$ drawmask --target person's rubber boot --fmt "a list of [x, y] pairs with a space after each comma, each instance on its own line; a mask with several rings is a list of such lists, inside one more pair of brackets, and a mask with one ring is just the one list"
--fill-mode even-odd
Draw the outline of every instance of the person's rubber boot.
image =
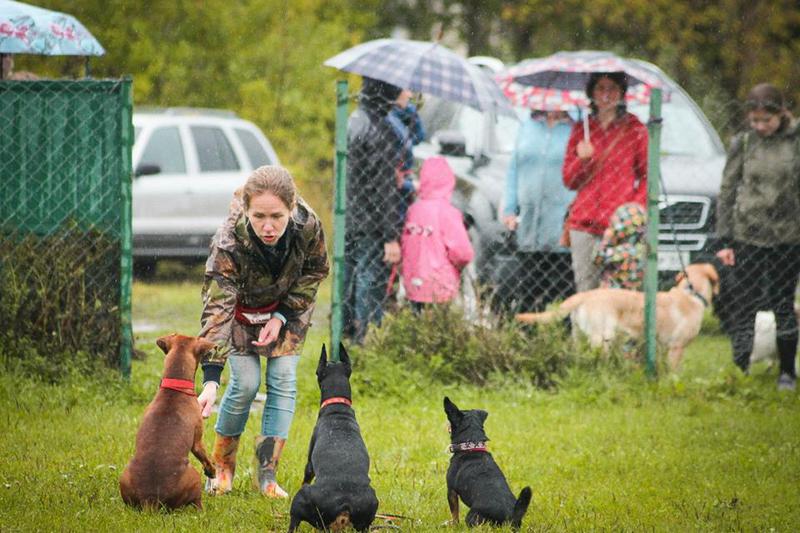
[[278, 468], [279, 460], [287, 439], [272, 437], [257, 436], [255, 442], [255, 451], [257, 463], [258, 481], [258, 486], [261, 493], [266, 496], [272, 498], [288, 498], [288, 493], [278, 485], [276, 478], [276, 473]]
[[236, 456], [240, 440], [240, 436], [223, 436], [217, 432], [211, 459], [215, 469], [216, 478], [206, 480], [206, 491], [210, 494], [215, 495], [219, 495], [227, 493], [231, 491], [234, 477], [236, 462]]
[[778, 337], [776, 340], [780, 363], [779, 377], [777, 386], [779, 391], [795, 391], [797, 378], [795, 364], [798, 342], [798, 336], [795, 334], [788, 337]]

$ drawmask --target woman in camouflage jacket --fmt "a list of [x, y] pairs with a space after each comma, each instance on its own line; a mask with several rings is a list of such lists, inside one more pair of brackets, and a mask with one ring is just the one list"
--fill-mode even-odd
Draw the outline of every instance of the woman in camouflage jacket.
[[717, 255], [725, 265], [733, 266], [736, 299], [732, 303], [732, 327], [731, 336], [734, 361], [743, 370], [747, 372], [753, 347], [755, 317], [758, 310], [771, 310], [775, 313], [777, 346], [780, 358], [779, 390], [794, 390], [796, 382], [795, 359], [798, 342], [798, 324], [794, 309], [794, 301], [800, 269], [800, 137], [797, 124], [786, 108], [782, 94], [773, 85], [761, 84], [751, 89], [746, 102], [750, 129], [736, 136], [732, 141], [724, 171], [718, 203], [718, 233], [724, 244]]
[[215, 343], [218, 348], [203, 360], [204, 390], [198, 398], [205, 417], [209, 415], [226, 360], [231, 362], [231, 378], [220, 405], [212, 460], [216, 468], [216, 478], [208, 481], [207, 488], [213, 494], [225, 493], [231, 490], [240, 435], [244, 430], [251, 406], [260, 385], [260, 357], [266, 357], [267, 396], [260, 435], [256, 439], [259, 487], [262, 493], [271, 497], [287, 497], [286, 493], [276, 482], [275, 474], [293, 416], [296, 392], [296, 366], [310, 321], [319, 284], [327, 276], [329, 269], [322, 227], [314, 212], [297, 194], [293, 179], [287, 170], [278, 166], [264, 166], [255, 170], [232, 205], [230, 215], [214, 236], [205, 272], [201, 336]]

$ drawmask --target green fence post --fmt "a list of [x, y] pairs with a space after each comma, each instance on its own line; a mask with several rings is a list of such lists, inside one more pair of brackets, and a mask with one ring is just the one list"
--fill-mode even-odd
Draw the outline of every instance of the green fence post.
[[659, 221], [660, 145], [661, 121], [661, 102], [662, 94], [660, 89], [654, 88], [650, 98], [650, 119], [648, 123], [648, 141], [647, 218], [647, 263], [644, 282], [645, 296], [645, 308], [646, 372], [651, 377], [656, 377], [657, 340], [656, 335], [656, 295], [658, 288], [657, 256]]
[[342, 307], [344, 286], [343, 285], [345, 240], [346, 194], [347, 136], [348, 96], [348, 81], [339, 79], [336, 86], [335, 158], [334, 165], [335, 176], [334, 195], [333, 252], [332, 302], [331, 307], [331, 361], [339, 361], [339, 345], [342, 339], [343, 323], [343, 313]]
[[122, 87], [120, 98], [122, 102], [121, 123], [122, 139], [120, 173], [122, 210], [120, 238], [121, 242], [120, 309], [120, 329], [121, 333], [120, 346], [120, 368], [122, 375], [126, 380], [130, 379], [133, 342], [131, 310], [132, 276], [132, 155], [133, 134], [132, 115], [133, 104], [130, 78], [125, 78], [122, 82]]

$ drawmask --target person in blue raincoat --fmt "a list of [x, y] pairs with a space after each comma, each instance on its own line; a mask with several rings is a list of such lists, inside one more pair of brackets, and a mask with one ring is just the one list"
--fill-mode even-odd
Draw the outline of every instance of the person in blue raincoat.
[[559, 244], [568, 207], [576, 193], [563, 186], [562, 169], [566, 147], [573, 123], [566, 111], [548, 111], [534, 110], [522, 123], [518, 132], [515, 149], [507, 172], [502, 220], [505, 226], [516, 234], [517, 253], [514, 261], [516, 276], [505, 281], [504, 290], [515, 303], [518, 310], [527, 311], [543, 310], [549, 302], [567, 297], [575, 291], [569, 251]]

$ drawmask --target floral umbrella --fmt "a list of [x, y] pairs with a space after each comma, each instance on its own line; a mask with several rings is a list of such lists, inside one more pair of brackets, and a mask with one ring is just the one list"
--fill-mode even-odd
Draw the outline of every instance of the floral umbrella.
[[628, 82], [626, 100], [648, 103], [652, 88], [656, 87], [665, 89], [669, 86], [666, 81], [632, 61], [608, 52], [580, 51], [576, 52], [560, 52], [544, 58], [526, 60], [512, 67], [497, 76], [497, 80], [504, 93], [515, 105], [546, 110], [567, 110], [590, 105], [585, 90], [590, 74], [598, 72], [625, 72]]
[[70, 15], [10, 0], [0, 0], [0, 54], [19, 54], [98, 56], [106, 54], [104, 48], [79, 21]]

